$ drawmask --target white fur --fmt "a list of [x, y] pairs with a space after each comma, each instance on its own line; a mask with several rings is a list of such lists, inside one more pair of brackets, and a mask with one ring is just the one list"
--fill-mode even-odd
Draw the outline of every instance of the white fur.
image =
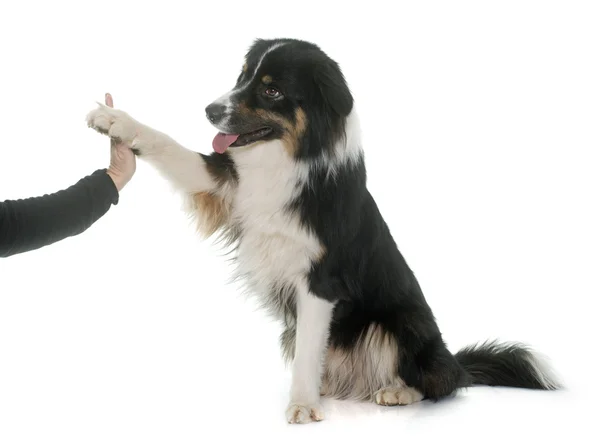
[[317, 238], [301, 228], [298, 217], [285, 211], [286, 204], [298, 194], [299, 187], [306, 183], [307, 175], [307, 168], [296, 163], [289, 157], [280, 141], [276, 140], [251, 147], [231, 149], [231, 155], [236, 165], [239, 177], [239, 184], [234, 196], [232, 208], [232, 220], [240, 227], [243, 237], [238, 250], [237, 274], [246, 278], [254, 292], [267, 299], [273, 284], [291, 284], [308, 271], [312, 260], [321, 253], [321, 245]]
[[146, 160], [151, 162], [163, 177], [167, 178], [176, 188], [186, 193], [205, 192], [215, 189], [216, 185], [206, 168], [206, 164], [199, 154], [183, 147], [167, 135], [142, 124], [123, 111], [106, 106], [99, 103], [99, 107], [87, 114], [87, 122], [90, 127], [107, 132], [110, 137], [117, 138], [129, 146], [140, 150]]
[[419, 402], [423, 399], [423, 395], [416, 389], [404, 385], [402, 386], [396, 386], [388, 387], [378, 390], [374, 396], [376, 404], [389, 406], [400, 405], [408, 405]]
[[363, 155], [362, 138], [362, 132], [357, 109], [356, 111], [355, 105], [346, 119], [345, 135], [337, 141], [334, 147], [334, 152], [332, 156], [323, 152], [321, 156], [312, 165], [317, 168], [326, 170], [329, 177], [335, 178], [338, 169], [344, 166], [352, 166], [358, 164]]
[[[320, 403], [320, 393], [360, 398], [373, 397], [377, 403], [385, 405], [409, 404], [423, 399], [423, 395], [415, 389], [407, 387], [396, 373], [398, 354], [395, 344], [373, 327], [350, 353], [331, 349], [325, 353], [334, 304], [311, 294], [306, 278], [312, 263], [324, 254], [318, 237], [302, 226], [297, 215], [286, 210], [287, 206], [309, 182], [310, 166], [292, 159], [281, 141], [277, 140], [229, 149], [239, 178], [239, 184], [218, 187], [207, 170], [204, 160], [196, 153], [183, 147], [168, 136], [138, 122], [122, 111], [100, 105], [88, 117], [88, 125], [141, 150], [143, 159], [152, 163], [158, 171], [184, 193], [212, 192], [225, 198], [230, 208], [229, 221], [242, 235], [238, 245], [236, 274], [246, 280], [246, 285], [277, 318], [283, 319], [287, 312], [279, 305], [272, 305], [273, 301], [295, 303], [296, 320], [285, 320], [291, 331], [295, 330], [294, 355], [290, 401], [285, 415], [290, 423], [303, 423], [324, 418]], [[326, 169], [333, 178], [340, 166], [357, 164], [362, 156], [361, 135], [357, 112], [354, 108], [346, 121], [345, 137], [337, 143], [333, 156], [324, 154], [314, 165]], [[530, 361], [543, 387], [553, 388], [559, 385], [540, 356], [531, 354]], [[279, 46], [273, 46], [262, 55], [261, 62], [267, 54]], [[222, 98], [227, 105], [231, 93]], [[258, 72], [260, 61], [253, 74]]]
[[[240, 228], [243, 236], [238, 251], [238, 274], [246, 278], [251, 289], [278, 318], [285, 316], [279, 306], [268, 305], [273, 301], [273, 292], [296, 293], [295, 298], [297, 316], [295, 350], [292, 374], [291, 401], [285, 414], [289, 423], [305, 423], [312, 420], [322, 420], [323, 414], [319, 403], [323, 356], [325, 351], [333, 304], [309, 294], [306, 276], [313, 260], [320, 256], [323, 250], [318, 239], [302, 227], [297, 216], [286, 211], [286, 205], [298, 195], [298, 191], [308, 181], [308, 167], [293, 161], [280, 141], [276, 140], [247, 148], [232, 149], [231, 153], [239, 175], [239, 185], [233, 199], [233, 219]], [[292, 284], [290, 288], [273, 289], [273, 284]], [[288, 296], [282, 296], [274, 300], [285, 301]]]
[[[307, 285], [302, 281], [296, 285], [297, 321], [297, 329], [290, 398], [290, 402], [286, 414], [289, 423], [304, 423], [314, 420], [323, 420], [323, 415], [320, 405], [320, 385], [323, 368], [323, 361], [327, 343], [332, 312], [334, 304], [310, 294]], [[307, 418], [306, 410], [312, 412]]]
[[276, 43], [269, 47], [261, 56], [258, 63], [249, 79], [247, 81], [243, 82], [237, 86], [214, 101], [215, 104], [219, 104], [225, 106], [225, 116], [216, 126], [219, 131], [226, 133], [230, 133], [228, 129], [228, 125], [233, 108], [232, 98], [246, 89], [252, 84], [264, 60], [267, 55], [286, 43]]
[[354, 104], [353, 108], [346, 119], [345, 137], [337, 143], [334, 151], [336, 164], [355, 164], [363, 156], [362, 139], [362, 131], [356, 105]]
[[283, 42], [279, 42], [274, 44], [267, 49], [261, 56], [256, 66], [252, 75], [249, 80], [237, 87], [232, 91], [232, 94], [236, 94], [244, 90], [253, 82], [256, 77], [261, 66], [266, 56], [278, 48], [283, 46], [287, 43]]
[[529, 350], [529, 360], [528, 360], [536, 374], [537, 379], [546, 390], [554, 390], [562, 387], [563, 383], [550, 364], [548, 359], [543, 354]]
[[231, 98], [233, 94], [233, 90], [226, 93], [214, 101], [213, 104], [216, 104], [225, 106], [225, 110], [224, 112], [226, 120], [224, 121], [228, 121], [228, 118], [231, 114], [233, 110], [233, 106], [232, 103]]
[[327, 354], [322, 381], [321, 392], [323, 396], [339, 399], [350, 399], [362, 401], [375, 399], [376, 392], [385, 386], [394, 389], [406, 387], [405, 383], [398, 374], [399, 352], [396, 340], [379, 325], [371, 324], [367, 330], [360, 336], [351, 349], [329, 347]]
[[[323, 357], [325, 353], [333, 304], [310, 294], [306, 277], [313, 261], [323, 255], [323, 248], [317, 237], [302, 226], [297, 215], [286, 210], [286, 206], [299, 194], [299, 190], [308, 183], [309, 167], [292, 159], [281, 141], [276, 140], [237, 148], [229, 149], [240, 180], [236, 187], [221, 187], [217, 193], [230, 201], [230, 221], [241, 233], [237, 255], [237, 275], [245, 279], [249, 290], [257, 295], [276, 317], [283, 318], [285, 314], [281, 306], [268, 305], [275, 300], [282, 302], [292, 299], [297, 308], [296, 337], [290, 403], [286, 412], [288, 420], [293, 423], [304, 423], [310, 420], [321, 420], [323, 416], [319, 402]], [[107, 132], [111, 136], [118, 136], [132, 147], [140, 148], [142, 159], [148, 160], [168, 179], [187, 194], [216, 190], [216, 185], [207, 170], [204, 160], [196, 153], [184, 148], [166, 135], [138, 122], [122, 111], [101, 106], [88, 115], [88, 125]], [[340, 163], [356, 158], [359, 143], [352, 127], [347, 142], [338, 146], [345, 148], [336, 156]], [[273, 293], [285, 293], [285, 296], [274, 296]], [[280, 289], [273, 285], [285, 286]]]

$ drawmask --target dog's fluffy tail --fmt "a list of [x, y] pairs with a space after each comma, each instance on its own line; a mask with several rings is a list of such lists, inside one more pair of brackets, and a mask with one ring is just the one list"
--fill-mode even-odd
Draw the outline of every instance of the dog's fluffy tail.
[[526, 346], [518, 343], [501, 343], [497, 341], [490, 341], [466, 347], [455, 354], [457, 360], [470, 376], [472, 385], [498, 386], [545, 390], [556, 390], [561, 388], [561, 384], [543, 358]]

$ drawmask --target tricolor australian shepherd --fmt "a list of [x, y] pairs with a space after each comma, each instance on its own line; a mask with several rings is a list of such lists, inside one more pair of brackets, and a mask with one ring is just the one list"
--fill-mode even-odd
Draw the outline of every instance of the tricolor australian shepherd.
[[524, 345], [493, 342], [472, 346], [453, 354], [447, 348], [431, 310], [414, 275], [396, 245], [388, 227], [366, 185], [366, 172], [359, 125], [352, 95], [338, 64], [312, 43], [291, 39], [256, 40], [248, 51], [234, 88], [206, 107], [206, 117], [218, 132], [213, 142], [213, 153], [206, 155], [185, 148], [166, 135], [140, 123], [125, 112], [101, 105], [87, 116], [89, 127], [128, 144], [140, 157], [150, 163], [184, 195], [203, 235], [219, 234], [235, 251], [237, 275], [282, 324], [281, 345], [284, 358], [292, 364], [292, 382], [286, 416], [290, 424], [323, 420], [320, 396], [342, 399], [369, 400], [381, 405], [408, 405], [425, 399], [436, 400], [452, 395], [456, 390], [478, 384], [550, 390], [559, 388], [559, 384], [537, 356]]

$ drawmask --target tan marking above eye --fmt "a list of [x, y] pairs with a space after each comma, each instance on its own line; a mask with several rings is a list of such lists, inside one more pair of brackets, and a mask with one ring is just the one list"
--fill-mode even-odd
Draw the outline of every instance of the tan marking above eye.
[[243, 66], [243, 72], [247, 72], [248, 68], [248, 64], [246, 62]]
[[262, 77], [262, 82], [266, 85], [268, 85], [272, 83], [273, 81], [272, 77], [270, 75], [266, 75]]

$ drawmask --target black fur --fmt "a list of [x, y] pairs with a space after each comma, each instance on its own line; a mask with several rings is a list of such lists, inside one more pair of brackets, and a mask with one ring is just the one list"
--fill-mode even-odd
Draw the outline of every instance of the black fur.
[[[301, 160], [316, 159], [323, 151], [332, 155], [335, 144], [344, 133], [345, 117], [351, 112], [353, 105], [353, 98], [338, 64], [312, 43], [284, 38], [272, 40], [257, 39], [246, 54], [247, 69], [242, 71], [238, 77], [237, 84], [245, 83], [254, 74], [256, 67], [260, 65], [252, 84], [232, 98], [233, 103], [237, 105], [241, 103], [247, 108], [269, 111], [294, 122], [296, 109], [302, 108], [308, 119], [307, 123], [310, 128], [303, 137], [296, 157]], [[274, 131], [264, 139], [279, 139], [284, 133], [276, 122], [266, 123], [264, 118], [236, 110], [230, 115], [229, 124], [230, 130], [243, 133], [267, 126]], [[264, 92], [269, 87], [276, 88], [284, 94], [285, 98], [273, 100], [265, 97]], [[268, 48], [281, 43], [286, 43], [270, 54], [266, 60], [262, 57]], [[264, 75], [269, 75], [273, 81], [267, 85], [260, 81]]]
[[[315, 166], [310, 176], [311, 182], [291, 204], [290, 208], [300, 214], [305, 226], [316, 233], [326, 249], [325, 256], [314, 264], [309, 278], [311, 291], [320, 297], [332, 301], [337, 301], [330, 333], [330, 345], [350, 349], [370, 324], [376, 323], [393, 335], [398, 343], [401, 357], [398, 372], [407, 385], [417, 388], [427, 398], [436, 400], [453, 394], [456, 390], [475, 384], [498, 385], [539, 389], [556, 387], [543, 385], [531, 363], [532, 355], [526, 348], [515, 345], [503, 346], [497, 344], [462, 350], [455, 356], [447, 349], [433, 314], [414, 275], [398, 248], [374, 200], [366, 186], [367, 176], [363, 158], [357, 164], [337, 169], [336, 178], [328, 177], [328, 169]], [[331, 147], [342, 136], [343, 121], [352, 109], [353, 100], [344, 78], [337, 65], [315, 46], [292, 43], [287, 50], [295, 53], [296, 59], [312, 58], [309, 68], [313, 71], [314, 89], [304, 92], [314, 100], [304, 100], [304, 107], [310, 118], [309, 131], [306, 135], [302, 158], [309, 159], [316, 155], [315, 146]]]
[[[333, 177], [324, 157], [333, 156], [334, 148], [345, 136], [346, 118], [353, 109], [353, 98], [338, 64], [312, 43], [289, 39], [257, 40], [247, 53], [247, 71], [240, 74], [238, 84], [255, 69], [266, 49], [278, 43], [287, 43], [264, 59], [260, 73], [272, 76], [274, 85], [284, 90], [285, 98], [271, 102], [261, 97], [263, 86], [259, 81], [238, 97], [251, 109], [265, 109], [292, 120], [296, 109], [301, 108], [309, 121], [296, 157], [299, 161], [311, 163], [309, 181], [297, 198], [289, 200], [289, 211], [300, 216], [303, 225], [317, 236], [325, 250], [323, 256], [313, 264], [308, 279], [311, 293], [336, 304], [330, 331], [330, 344], [336, 348], [351, 349], [370, 326], [376, 324], [395, 339], [399, 349], [398, 372], [406, 384], [419, 390], [425, 398], [436, 400], [453, 394], [458, 389], [478, 384], [544, 389], [555, 389], [535, 367], [533, 354], [523, 346], [492, 343], [464, 349], [455, 355], [448, 350], [436, 321], [417, 280], [398, 248], [384, 219], [367, 187], [367, 174], [363, 156], [336, 168]], [[234, 174], [225, 154], [218, 158], [205, 158], [208, 163], [215, 159], [220, 178]], [[293, 332], [288, 329], [282, 334], [282, 343], [293, 341]]]
[[233, 183], [238, 183], [238, 175], [234, 163], [229, 154], [221, 154], [213, 153], [209, 155], [200, 154], [201, 158], [205, 161], [208, 170], [219, 186], [220, 186], [228, 182]]
[[527, 346], [518, 344], [503, 344], [496, 342], [486, 342], [480, 345], [475, 345], [463, 348], [456, 355], [457, 360], [471, 376], [473, 385], [506, 386], [531, 389], [559, 388], [555, 382], [548, 380], [550, 387], [546, 387], [540, 383], [540, 376], [537, 370], [531, 364], [532, 353]]
[[398, 371], [407, 384], [420, 390], [426, 398], [437, 399], [452, 394], [456, 389], [470, 385], [469, 376], [446, 348], [434, 318], [417, 281], [397, 247], [387, 225], [366, 186], [366, 172], [362, 159], [357, 165], [340, 170], [336, 178], [327, 177], [326, 170], [314, 169], [311, 178], [316, 189], [306, 188], [291, 206], [300, 213], [306, 226], [316, 232], [326, 248], [326, 255], [313, 266], [309, 279], [312, 292], [325, 299], [332, 301], [338, 300], [330, 333], [330, 343], [334, 346], [350, 349], [372, 323], [377, 323], [396, 338], [402, 357]]

